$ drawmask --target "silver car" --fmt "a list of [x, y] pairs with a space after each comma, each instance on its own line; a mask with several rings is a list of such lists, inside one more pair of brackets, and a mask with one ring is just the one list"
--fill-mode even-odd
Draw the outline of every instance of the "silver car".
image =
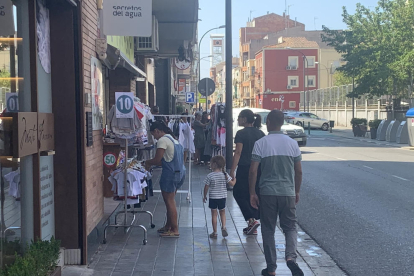
[[306, 112], [285, 112], [285, 118], [288, 123], [294, 124], [307, 128], [310, 122], [310, 127], [313, 128], [321, 129], [325, 131], [329, 130], [329, 121], [325, 119], [321, 118], [316, 115], [312, 113]]

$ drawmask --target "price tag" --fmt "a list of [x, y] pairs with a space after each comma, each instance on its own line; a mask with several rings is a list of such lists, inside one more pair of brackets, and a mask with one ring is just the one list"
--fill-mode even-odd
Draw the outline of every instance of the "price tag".
[[14, 112], [19, 112], [19, 107], [18, 94], [16, 93], [6, 93], [6, 112], [11, 112], [16, 113]]
[[112, 153], [105, 153], [104, 156], [104, 165], [109, 168], [115, 165], [116, 161], [116, 158], [114, 154]]
[[116, 101], [116, 118], [134, 118], [134, 113], [133, 115], [134, 109], [134, 99], [133, 101], [134, 93], [132, 92], [117, 92], [115, 93]]

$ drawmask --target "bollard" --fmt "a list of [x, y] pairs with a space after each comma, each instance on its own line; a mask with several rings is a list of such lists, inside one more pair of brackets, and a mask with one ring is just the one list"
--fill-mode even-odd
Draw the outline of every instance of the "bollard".
[[310, 135], [310, 130], [311, 130], [310, 126], [310, 122], [308, 122], [308, 135]]
[[332, 133], [332, 129], [334, 128], [330, 127], [330, 133]]

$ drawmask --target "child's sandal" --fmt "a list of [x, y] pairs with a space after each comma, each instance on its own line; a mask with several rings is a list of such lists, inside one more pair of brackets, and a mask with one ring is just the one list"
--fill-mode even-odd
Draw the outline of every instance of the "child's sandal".
[[212, 233], [208, 236], [211, 236], [209, 237], [214, 239], [218, 237], [218, 234], [213, 232], [214, 233]]
[[222, 228], [222, 235], [223, 237], [227, 237], [228, 235], [227, 229], [226, 228]]

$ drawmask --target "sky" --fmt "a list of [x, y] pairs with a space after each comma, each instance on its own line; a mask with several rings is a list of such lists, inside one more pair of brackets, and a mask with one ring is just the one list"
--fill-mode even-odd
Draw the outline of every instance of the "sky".
[[[332, 29], [345, 29], [346, 27], [342, 20], [342, 7], [346, 6], [349, 13], [353, 15], [357, 3], [360, 3], [369, 8], [374, 8], [377, 4], [378, 0], [286, 0], [287, 5], [290, 6], [289, 11], [291, 19], [297, 18], [298, 22], [304, 23], [306, 30], [322, 30], [322, 24]], [[285, 10], [285, 0], [232, 0], [232, 42], [233, 56], [239, 56], [239, 29], [246, 26], [251, 11], [252, 18], [258, 17], [264, 15], [268, 12], [282, 15]], [[200, 9], [199, 12], [199, 31], [198, 29], [199, 39], [207, 31], [211, 29], [225, 24], [225, 0], [199, 0]], [[226, 29], [220, 29], [211, 32], [205, 36], [202, 42], [201, 49], [201, 58], [210, 55], [210, 49], [209, 34], [224, 34]], [[201, 61], [201, 78], [208, 77], [210, 64], [209, 58]]]

